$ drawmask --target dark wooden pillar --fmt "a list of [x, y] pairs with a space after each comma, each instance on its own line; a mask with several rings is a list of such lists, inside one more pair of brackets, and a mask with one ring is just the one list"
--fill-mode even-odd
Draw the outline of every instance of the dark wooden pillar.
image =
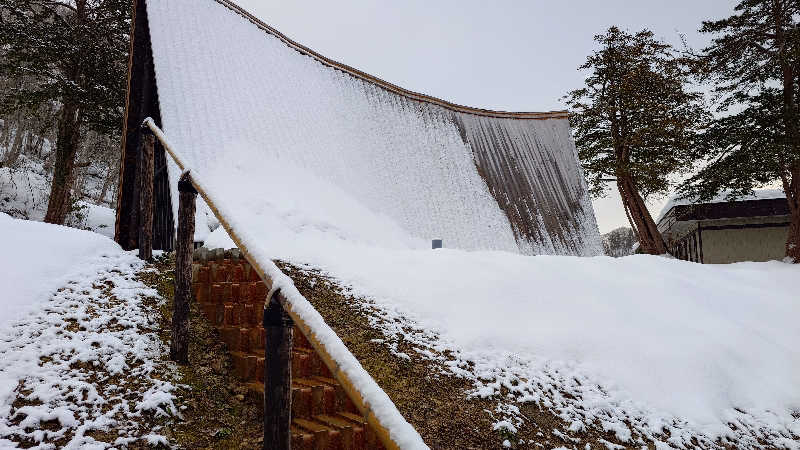
[[189, 173], [185, 173], [181, 178], [178, 184], [179, 200], [178, 223], [176, 249], [176, 264], [174, 306], [172, 322], [172, 339], [170, 353], [170, 358], [180, 364], [188, 364], [189, 326], [189, 308], [191, 296], [192, 270], [192, 256], [194, 249], [194, 242], [195, 202], [197, 193], [192, 184]]
[[704, 262], [703, 250], [702, 233], [702, 225], [699, 221], [698, 223], [698, 227], [697, 231], [698, 235], [699, 259], [699, 261], [702, 265]]
[[142, 136], [141, 143], [141, 157], [138, 174], [139, 200], [139, 231], [138, 229], [139, 258], [148, 261], [152, 260], [153, 222], [154, 196], [153, 198], [154, 160], [155, 137], [150, 129], [144, 126], [141, 129]]
[[293, 335], [293, 321], [283, 309], [278, 299], [278, 292], [271, 292], [264, 310], [263, 322], [266, 338], [265, 348], [264, 407], [264, 426], [263, 449], [291, 450], [291, 434], [290, 430], [291, 418], [291, 354]]

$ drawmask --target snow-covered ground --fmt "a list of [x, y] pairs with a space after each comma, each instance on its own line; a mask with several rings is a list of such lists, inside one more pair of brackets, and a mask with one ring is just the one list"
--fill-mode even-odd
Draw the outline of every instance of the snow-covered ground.
[[41, 308], [42, 304], [48, 301], [53, 292], [75, 278], [75, 274], [86, 270], [86, 265], [96, 260], [99, 256], [116, 254], [120, 251], [118, 245], [106, 237], [96, 234], [68, 227], [55, 226], [39, 222], [15, 219], [0, 212], [0, 284], [3, 288], [2, 306], [5, 313], [0, 318], [0, 330], [29, 311]]
[[[106, 448], [136, 441], [159, 442], [158, 427], [144, 418], [176, 415], [172, 369], [161, 360], [166, 350], [156, 334], [156, 327], [142, 302], [158, 295], [135, 278], [144, 265], [132, 253], [124, 252], [110, 239], [92, 232], [16, 219], [0, 213], [0, 283], [3, 293], [0, 303], [3, 313], [0, 317], [0, 448], [15, 448], [14, 442], [22, 442], [40, 449], [65, 448]], [[113, 436], [100, 443], [98, 432]]]
[[[740, 445], [757, 445], [757, 439], [798, 448], [793, 439], [800, 438], [800, 401], [800, 330], [796, 322], [800, 309], [796, 290], [800, 267], [780, 262], [701, 265], [660, 257], [639, 255], [624, 258], [596, 257], [522, 256], [509, 253], [380, 248], [332, 236], [326, 241], [316, 234], [328, 228], [312, 220], [305, 221], [313, 230], [261, 228], [257, 239], [248, 241], [269, 256], [318, 267], [375, 302], [385, 319], [377, 323], [388, 335], [387, 345], [400, 338], [417, 344], [420, 354], [438, 358], [446, 349], [458, 356], [446, 362], [453, 373], [473, 380], [477, 396], [498, 396], [502, 386], [510, 390], [509, 404], [534, 401], [555, 409], [577, 431], [596, 420], [631, 445], [640, 437], [664, 441], [664, 431], [670, 432], [671, 443], [688, 445], [694, 436], [706, 443], [728, 436]], [[208, 240], [208, 247], [232, 247], [220, 228]], [[291, 216], [294, 223], [304, 222], [299, 214]], [[264, 225], [271, 221], [246, 222]]]
[[[358, 293], [374, 300], [389, 320], [382, 322], [391, 341], [399, 336], [417, 343], [421, 353], [449, 349], [458, 357], [447, 362], [454, 373], [474, 380], [475, 395], [498, 395], [502, 385], [512, 392], [509, 404], [533, 400], [556, 410], [577, 431], [596, 420], [631, 445], [641, 438], [665, 441], [686, 446], [694, 437], [706, 443], [729, 437], [740, 445], [756, 445], [758, 440], [797, 447], [793, 439], [800, 437], [800, 397], [800, 329], [796, 322], [800, 309], [796, 293], [800, 267], [780, 262], [702, 265], [660, 257], [634, 256], [624, 258], [594, 257], [524, 256], [505, 252], [430, 250], [428, 242], [408, 235], [388, 217], [376, 214], [335, 187], [291, 164], [271, 161], [272, 173], [268, 178], [248, 173], [251, 167], [233, 163], [201, 179], [218, 206], [260, 261], [276, 258], [320, 268]], [[205, 246], [230, 248], [234, 246], [221, 228], [210, 235]], [[513, 407], [506, 417], [514, 422]], [[403, 331], [404, 324], [418, 332]]]

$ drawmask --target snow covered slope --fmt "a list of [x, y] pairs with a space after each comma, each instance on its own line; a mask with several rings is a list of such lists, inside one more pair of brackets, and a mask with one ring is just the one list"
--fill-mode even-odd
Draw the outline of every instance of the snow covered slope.
[[[534, 254], [600, 255], [599, 235], [565, 114], [516, 116], [447, 107], [393, 92], [378, 83], [335, 69], [299, 52], [233, 10], [213, 0], [147, 0], [147, 8], [156, 75], [162, 128], [193, 171], [213, 176], [220, 174], [239, 177], [251, 189], [239, 191], [239, 195], [267, 198], [291, 195], [287, 186], [267, 191], [260, 183], [290, 166], [338, 190], [374, 214], [394, 223], [407, 234], [426, 241], [441, 237], [449, 246], [466, 249], [492, 249]], [[306, 201], [317, 202], [323, 194], [305, 189]], [[233, 165], [243, 169], [235, 174], [226, 171]]]
[[3, 291], [0, 301], [0, 308], [3, 312], [0, 316], [0, 331], [12, 322], [47, 300], [54, 291], [64, 285], [73, 276], [86, 270], [87, 265], [102, 259], [103, 255], [121, 253], [119, 246], [109, 238], [92, 232], [31, 221], [15, 219], [0, 212], [0, 285]]
[[[18, 219], [0, 213], [0, 448], [79, 449], [124, 448], [153, 441], [164, 424], [163, 417], [177, 415], [173, 369], [164, 356], [168, 351], [157, 335], [158, 325], [151, 309], [144, 300], [154, 301], [158, 293], [141, 282], [136, 275], [146, 265], [131, 252], [124, 252], [111, 239], [89, 231]], [[160, 417], [157, 423], [147, 417]]]
[[[792, 439], [800, 439], [800, 406], [800, 329], [797, 325], [800, 309], [796, 290], [800, 267], [780, 262], [704, 265], [648, 255], [623, 257], [523, 256], [505, 252], [389, 249], [324, 239], [320, 232], [300, 227], [294, 237], [277, 229], [263, 228], [255, 247], [265, 255], [320, 269], [352, 288], [354, 293], [372, 299], [386, 319], [382, 324], [390, 342], [412, 343], [422, 356], [444, 354], [446, 349], [456, 356], [446, 362], [454, 374], [473, 380], [476, 395], [505, 398], [508, 403], [534, 402], [557, 411], [574, 433], [596, 422], [630, 445], [651, 440], [666, 442], [665, 429], [674, 445], [692, 447], [696, 438], [706, 448], [720, 437], [738, 448], [759, 447], [757, 439], [777, 447], [800, 448]], [[209, 248], [234, 246], [221, 228], [206, 241]], [[501, 396], [501, 388], [509, 390], [509, 397]], [[509, 421], [525, 420], [512, 414]]]

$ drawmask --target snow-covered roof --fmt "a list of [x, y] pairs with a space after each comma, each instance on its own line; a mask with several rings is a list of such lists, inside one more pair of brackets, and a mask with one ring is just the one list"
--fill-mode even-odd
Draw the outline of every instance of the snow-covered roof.
[[[419, 239], [443, 238], [448, 246], [469, 249], [493, 249], [529, 253], [592, 255], [601, 253], [599, 234], [565, 113], [509, 113], [465, 107], [406, 90], [323, 57], [292, 41], [225, 0], [146, 0], [162, 127], [177, 148], [182, 150], [192, 170], [218, 176], [227, 185], [233, 177], [253, 184], [248, 188], [259, 192], [259, 181], [275, 171], [302, 171], [285, 188], [306, 192], [308, 204], [324, 204], [315, 214], [334, 208], [321, 225], [351, 239], [389, 240], [384, 228], [368, 230], [362, 218], [339, 214], [343, 197]], [[330, 198], [331, 189], [308, 192], [294, 183], [320, 187], [319, 182], [336, 190], [336, 198]]]
[[780, 199], [786, 198], [784, 192], [780, 189], [760, 189], [754, 191], [749, 195], [732, 197], [730, 191], [722, 191], [716, 196], [709, 200], [699, 201], [695, 198], [684, 198], [677, 196], [671, 197], [660, 212], [656, 221], [658, 223], [666, 216], [673, 207], [697, 204], [704, 204], [721, 203], [733, 201], [748, 201], [757, 200]]

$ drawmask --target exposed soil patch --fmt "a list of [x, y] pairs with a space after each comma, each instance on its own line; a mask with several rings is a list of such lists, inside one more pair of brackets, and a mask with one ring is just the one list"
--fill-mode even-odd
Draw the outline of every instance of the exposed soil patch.
[[[189, 365], [178, 367], [184, 386], [176, 393], [183, 401], [185, 408], [181, 411], [183, 419], [168, 425], [162, 430], [162, 434], [181, 447], [187, 449], [262, 449], [262, 429], [261, 406], [246, 395], [247, 389], [234, 375], [231, 360], [225, 345], [219, 335], [203, 316], [196, 303], [192, 302], [190, 316], [190, 326]], [[174, 290], [174, 255], [169, 255], [158, 260], [154, 265], [158, 272], [142, 273], [143, 282], [156, 289], [166, 301], [158, 309], [159, 336], [167, 345], [170, 340]]]
[[[451, 375], [443, 365], [419, 356], [410, 343], [399, 342], [394, 354], [384, 343], [385, 336], [370, 324], [369, 300], [351, 296], [340, 285], [317, 271], [279, 261], [280, 268], [293, 279], [298, 289], [316, 308], [370, 374], [391, 398], [402, 414], [419, 432], [426, 443], [435, 449], [481, 449], [502, 448], [505, 439], [512, 448], [551, 448], [565, 445], [569, 447], [576, 445], [566, 433], [560, 437], [552, 431], [567, 428], [569, 424], [565, 424], [554, 414], [533, 404], [523, 406], [519, 409], [530, 421], [518, 429], [516, 435], [504, 430], [493, 430], [495, 410], [499, 403], [497, 399], [471, 398], [472, 385], [470, 381]], [[585, 432], [580, 446], [593, 442], [593, 448], [601, 448]], [[603, 433], [595, 437], [613, 440], [613, 435]], [[404, 353], [408, 358], [397, 356]]]

